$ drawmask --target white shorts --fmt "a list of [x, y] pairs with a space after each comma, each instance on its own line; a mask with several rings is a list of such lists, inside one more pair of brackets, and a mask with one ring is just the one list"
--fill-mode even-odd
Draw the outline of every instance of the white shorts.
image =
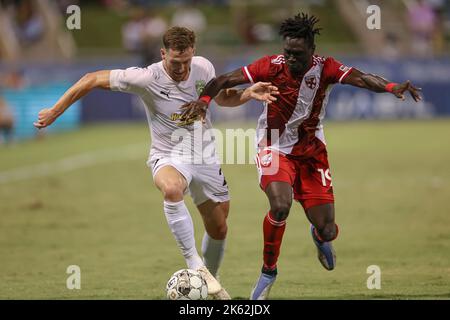
[[160, 169], [166, 166], [172, 166], [184, 176], [188, 184], [188, 190], [184, 191], [189, 193], [192, 198], [195, 205], [199, 205], [210, 199], [215, 202], [225, 202], [230, 200], [228, 185], [222, 172], [220, 164], [186, 164], [172, 161], [169, 157], [164, 157], [150, 160], [146, 164], [152, 169], [153, 177], [154, 177]]

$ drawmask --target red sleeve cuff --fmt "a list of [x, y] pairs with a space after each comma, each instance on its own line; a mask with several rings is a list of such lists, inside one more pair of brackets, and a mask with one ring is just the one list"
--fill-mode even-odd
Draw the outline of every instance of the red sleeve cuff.
[[254, 81], [249, 71], [247, 66], [241, 68], [242, 72], [243, 73], [246, 80], [251, 83], [254, 83]]
[[339, 79], [338, 82], [341, 83], [342, 83], [342, 81], [352, 73], [353, 69], [353, 67], [351, 68], [344, 73]]

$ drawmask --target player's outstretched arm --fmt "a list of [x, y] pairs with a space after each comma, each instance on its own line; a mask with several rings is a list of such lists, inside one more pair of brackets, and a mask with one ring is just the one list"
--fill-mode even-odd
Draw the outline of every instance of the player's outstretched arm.
[[38, 119], [34, 124], [35, 127], [39, 129], [44, 128], [52, 124], [64, 111], [94, 88], [110, 89], [110, 70], [104, 70], [86, 74], [76, 83], [64, 93], [64, 94], [56, 103], [52, 108], [43, 109], [39, 112]]
[[386, 92], [390, 92], [400, 99], [405, 100], [404, 92], [408, 91], [414, 100], [417, 102], [421, 100], [419, 93], [422, 89], [413, 85], [409, 80], [403, 83], [399, 84], [390, 82], [382, 77], [376, 75], [364, 73], [359, 70], [354, 68], [350, 74], [341, 82], [344, 84], [349, 84], [358, 87], [363, 88], [379, 93]]
[[183, 121], [188, 121], [192, 119], [196, 119], [200, 117], [202, 121], [204, 120], [209, 103], [213, 98], [217, 96], [222, 89], [226, 89], [249, 82], [240, 69], [237, 69], [229, 73], [221, 75], [215, 78], [208, 82], [201, 94], [199, 100], [190, 102], [185, 104], [181, 106], [182, 114], [180, 120]]
[[243, 89], [222, 89], [219, 93], [214, 99], [218, 105], [225, 107], [234, 107], [239, 106], [247, 102], [252, 99], [265, 102], [269, 104], [278, 99], [275, 96], [279, 94], [278, 88], [274, 86], [269, 82], [258, 82], [247, 88]]

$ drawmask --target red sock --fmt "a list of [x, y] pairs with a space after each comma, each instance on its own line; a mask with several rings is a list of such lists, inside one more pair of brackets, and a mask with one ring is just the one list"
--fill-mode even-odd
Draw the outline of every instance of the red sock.
[[264, 258], [264, 268], [267, 269], [272, 270], [276, 268], [276, 264], [280, 253], [280, 247], [282, 242], [282, 238], [285, 230], [286, 224], [286, 220], [280, 221], [276, 221], [273, 217], [270, 212], [265, 216], [263, 224], [264, 242], [264, 252], [263, 250]]

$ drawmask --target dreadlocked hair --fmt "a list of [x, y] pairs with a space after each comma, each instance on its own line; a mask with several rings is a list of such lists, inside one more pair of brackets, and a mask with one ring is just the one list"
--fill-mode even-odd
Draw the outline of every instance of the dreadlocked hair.
[[306, 40], [310, 46], [314, 45], [314, 39], [315, 35], [320, 35], [321, 28], [314, 28], [315, 24], [320, 21], [314, 16], [309, 16], [304, 13], [299, 13], [293, 18], [286, 19], [281, 25], [279, 33], [283, 38], [289, 37], [290, 38], [302, 38]]

